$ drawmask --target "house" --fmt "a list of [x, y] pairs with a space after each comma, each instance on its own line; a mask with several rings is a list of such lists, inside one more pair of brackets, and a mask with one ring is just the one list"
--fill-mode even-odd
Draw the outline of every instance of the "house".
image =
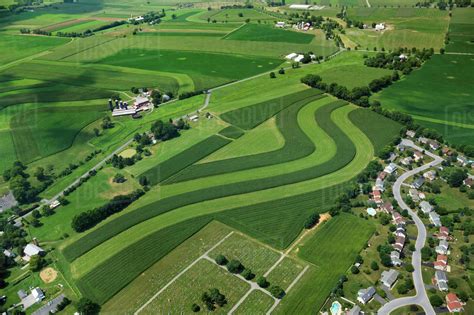
[[361, 313], [361, 309], [358, 305], [354, 305], [353, 308], [346, 312], [346, 315], [359, 315]]
[[445, 255], [437, 255], [437, 260], [433, 263], [435, 269], [437, 270], [446, 271], [448, 266], [447, 261], [447, 256]]
[[199, 116], [197, 115], [193, 115], [189, 117], [189, 120], [195, 122], [199, 119]]
[[280, 28], [284, 28], [286, 25], [286, 23], [282, 21], [278, 22], [276, 22], [275, 25], [275, 27]]
[[19, 290], [17, 293], [17, 294], [20, 299], [21, 300], [25, 298], [25, 296], [26, 298], [28, 294], [23, 290]]
[[377, 190], [384, 191], [384, 181], [382, 179], [378, 178], [376, 180], [375, 187]]
[[439, 234], [438, 232], [437, 238], [441, 240], [447, 240], [449, 237], [449, 228], [442, 226], [439, 229]]
[[396, 237], [395, 244], [394, 242], [393, 248], [399, 252], [402, 252], [405, 242], [405, 235]]
[[395, 224], [402, 224], [404, 225], [406, 223], [404, 218], [399, 214], [401, 213], [395, 212], [392, 213], [392, 218]]
[[413, 159], [414, 157], [415, 162], [417, 162], [423, 159], [424, 155], [420, 152], [419, 151], [415, 151], [413, 154]]
[[408, 166], [412, 164], [413, 162], [413, 158], [411, 157], [407, 157], [403, 158], [400, 162], [402, 162], [400, 163], [406, 166]]
[[474, 180], [473, 178], [468, 178], [464, 180], [463, 183], [466, 186], [470, 188], [474, 187], [473, 186]]
[[135, 98], [134, 105], [136, 108], [143, 107], [149, 105], [150, 102], [148, 98], [146, 97], [140, 96], [138, 96]]
[[426, 214], [431, 212], [432, 210], [433, 212], [433, 207], [430, 203], [426, 201], [421, 201], [419, 205], [422, 212]]
[[31, 294], [35, 299], [38, 302], [42, 301], [45, 297], [44, 293], [43, 292], [40, 288], [36, 287], [38, 288], [34, 288], [31, 292]]
[[414, 138], [416, 134], [416, 132], [412, 130], [407, 130], [406, 132], [406, 136], [412, 138]]
[[396, 147], [400, 152], [403, 152], [406, 148], [406, 147], [403, 143], [399, 143]]
[[399, 272], [393, 269], [388, 270], [390, 271], [383, 271], [381, 275], [381, 283], [387, 287], [391, 289], [397, 280], [399, 275]]
[[61, 203], [57, 200], [55, 200], [50, 204], [49, 208], [50, 206], [50, 209], [54, 209], [60, 206]]
[[415, 202], [419, 202], [420, 200], [419, 193], [417, 189], [412, 188], [410, 189], [409, 190], [409, 195], [412, 199]]
[[421, 144], [427, 144], [429, 141], [429, 139], [424, 137], [419, 137], [418, 140]]
[[300, 54], [298, 55], [296, 55], [298, 56], [292, 59], [296, 62], [300, 62], [304, 59], [304, 55]]
[[440, 291], [448, 291], [449, 287], [448, 286], [448, 280], [445, 272], [444, 271], [436, 270], [435, 272], [435, 276], [434, 281]]
[[375, 187], [374, 186], [374, 190], [372, 192], [373, 199], [375, 203], [379, 205], [383, 203], [383, 201], [381, 195], [381, 191], [379, 190]]
[[390, 254], [391, 261], [393, 266], [401, 266], [402, 264], [402, 260], [400, 258], [400, 252], [396, 251], [392, 251]]
[[23, 296], [20, 296], [20, 292], [19, 290], [18, 294], [21, 300], [20, 304], [23, 305], [23, 309], [25, 310], [37, 303], [41, 302], [45, 297], [45, 296], [43, 292], [40, 288], [36, 287], [37, 288], [32, 289], [30, 294], [28, 295], [23, 291], [21, 292]]
[[448, 147], [444, 147], [442, 150], [443, 155], [451, 156], [453, 154], [452, 150]]
[[388, 174], [385, 172], [383, 171], [378, 174], [378, 178], [382, 180], [382, 181], [385, 180], [385, 179]]
[[448, 310], [452, 313], [455, 312], [462, 312], [463, 310], [463, 305], [455, 293], [448, 293], [446, 296], [446, 302]]
[[29, 261], [32, 256], [38, 255], [42, 256], [45, 252], [42, 248], [34, 244], [31, 243], [25, 246], [24, 251], [23, 251], [25, 255], [23, 258], [25, 261]]
[[438, 150], [440, 146], [438, 142], [435, 140], [430, 140], [429, 143], [430, 148], [433, 150]]
[[391, 163], [385, 167], [384, 172], [389, 173], [387, 174], [391, 174], [397, 170], [398, 166], [394, 163]]
[[433, 181], [436, 177], [436, 171], [432, 170], [428, 171], [424, 173], [423, 172], [423, 177], [426, 179], [430, 180], [428, 181]]
[[418, 189], [422, 187], [424, 183], [425, 179], [422, 177], [418, 177], [411, 185], [412, 188]]
[[360, 303], [365, 304], [366, 304], [372, 299], [376, 292], [375, 288], [371, 286], [372, 287], [370, 287], [366, 289], [362, 289], [358, 291], [358, 297], [357, 299]]
[[468, 160], [465, 156], [459, 155], [457, 156], [457, 160], [462, 166], [466, 166], [468, 164]]
[[5, 249], [3, 252], [4, 256], [8, 258], [14, 258], [15, 256], [15, 255], [12, 251]]
[[385, 24], [383, 23], [379, 23], [375, 25], [375, 30], [377, 31], [381, 31], [385, 30]]
[[440, 239], [439, 244], [435, 249], [436, 253], [444, 255], [448, 254], [449, 245], [447, 241], [445, 240], [441, 240]]
[[393, 212], [394, 209], [392, 203], [388, 201], [386, 201], [381, 207], [381, 209], [389, 213]]
[[397, 237], [401, 236], [405, 237], [406, 236], [405, 227], [403, 224], [398, 224], [394, 233]]
[[440, 217], [435, 211], [429, 213], [429, 219], [432, 224], [436, 227], [440, 227], [442, 225], [441, 222]]
[[294, 53], [292, 53], [290, 54], [286, 56], [285, 55], [285, 59], [289, 60], [293, 60], [294, 58], [298, 56], [298, 54]]
[[399, 57], [400, 61], [404, 61], [409, 58], [408, 57], [406, 54], [400, 54]]

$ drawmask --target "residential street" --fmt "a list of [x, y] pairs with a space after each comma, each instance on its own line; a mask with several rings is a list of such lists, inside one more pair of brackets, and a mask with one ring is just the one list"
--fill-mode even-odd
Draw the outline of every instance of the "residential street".
[[[413, 280], [416, 292], [415, 296], [396, 299], [389, 302], [379, 309], [378, 314], [388, 314], [398, 308], [414, 304], [421, 306], [427, 315], [436, 314], [428, 298], [422, 276], [422, 267], [421, 250], [425, 243], [427, 234], [425, 226], [421, 220], [417, 215], [416, 212], [409, 208], [402, 198], [401, 189], [402, 184], [409, 178], [432, 167], [439, 165], [443, 160], [442, 158], [426, 150], [424, 153], [435, 160], [422, 166], [406, 172], [398, 178], [393, 187], [393, 194], [401, 209], [406, 209], [409, 213], [417, 227], [418, 233], [415, 246], [416, 249], [414, 253], [413, 251], [412, 262], [414, 269], [413, 276]], [[424, 151], [424, 149], [416, 145], [410, 140], [404, 139], [402, 142], [403, 145], [411, 147], [419, 151]]]

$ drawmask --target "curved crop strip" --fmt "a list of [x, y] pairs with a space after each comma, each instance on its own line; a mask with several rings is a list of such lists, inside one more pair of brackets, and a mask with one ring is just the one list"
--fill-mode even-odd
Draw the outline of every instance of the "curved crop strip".
[[166, 184], [176, 183], [209, 176], [245, 170], [271, 165], [278, 164], [302, 158], [311, 154], [316, 149], [313, 143], [302, 130], [297, 121], [298, 112], [306, 105], [310, 102], [325, 97], [322, 95], [315, 95], [295, 102], [276, 115], [277, 126], [282, 135], [285, 140], [285, 144], [281, 149], [263, 153], [238, 157], [229, 159], [199, 164], [193, 165], [166, 182]]
[[194, 145], [180, 153], [144, 172], [140, 175], [146, 177], [151, 185], [155, 185], [169, 178], [183, 169], [217, 150], [230, 142], [230, 140], [217, 135], [213, 135]]
[[241, 129], [231, 125], [225, 128], [219, 132], [220, 135], [225, 137], [227, 138], [236, 139], [244, 135], [244, 133]]
[[251, 129], [272, 117], [284, 109], [300, 101], [302, 101], [317, 95], [321, 95], [322, 91], [315, 89], [307, 89], [302, 91], [297, 92], [263, 102], [237, 109], [221, 114], [221, 118], [227, 122], [243, 129]]
[[316, 116], [317, 124], [334, 139], [337, 145], [337, 154], [333, 159], [321, 164], [294, 172], [266, 178], [235, 183], [216, 187], [210, 187], [163, 199], [145, 206], [134, 211], [125, 214], [105, 224], [81, 238], [64, 249], [63, 253], [67, 260], [72, 261], [103, 242], [129, 228], [144, 221], [174, 209], [207, 200], [216, 199], [228, 196], [243, 194], [255, 191], [267, 189], [303, 181], [329, 174], [347, 165], [354, 157], [356, 153], [355, 147], [349, 138], [332, 120], [328, 119], [332, 111], [347, 104], [348, 103], [339, 100], [321, 108]]
[[[368, 109], [359, 108], [353, 111], [349, 114], [349, 119], [362, 131], [363, 131], [370, 140], [374, 148], [376, 154], [378, 154], [386, 145], [394, 140], [399, 135], [402, 125], [384, 116], [378, 114]], [[367, 123], [369, 120], [371, 123]]]

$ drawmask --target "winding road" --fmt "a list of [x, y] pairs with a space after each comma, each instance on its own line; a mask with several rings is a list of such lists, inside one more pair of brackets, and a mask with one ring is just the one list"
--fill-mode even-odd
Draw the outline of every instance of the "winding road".
[[[429, 315], [436, 314], [429, 300], [422, 277], [421, 254], [421, 250], [424, 246], [426, 240], [427, 232], [424, 224], [414, 211], [404, 202], [401, 193], [401, 187], [406, 180], [411, 177], [432, 167], [439, 165], [443, 160], [442, 158], [426, 150], [425, 154], [433, 159], [433, 161], [427, 164], [406, 172], [397, 179], [393, 186], [393, 194], [401, 209], [405, 210], [406, 209], [414, 221], [418, 231], [418, 235], [416, 240], [415, 249], [412, 256], [412, 264], [414, 268], [413, 276], [413, 280], [416, 292], [415, 296], [399, 298], [389, 302], [379, 309], [378, 314], [383, 315], [388, 314], [398, 308], [415, 304], [421, 306], [426, 314]], [[416, 145], [411, 140], [403, 139], [401, 144], [423, 152], [424, 149]]]

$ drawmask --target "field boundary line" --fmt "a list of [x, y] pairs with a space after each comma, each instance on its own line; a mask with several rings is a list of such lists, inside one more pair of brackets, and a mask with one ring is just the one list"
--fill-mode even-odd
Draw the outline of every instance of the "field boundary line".
[[221, 244], [235, 232], [232, 231], [223, 238], [203, 254], [196, 259], [189, 265], [183, 270], [179, 273], [154, 295], [144, 304], [136, 311], [135, 310], [134, 315], [138, 314], [144, 309], [155, 299], [165, 290], [179, 278], [186, 272], [196, 264], [204, 258], [208, 257], [207, 255]]
[[224, 36], [221, 38], [224, 40], [229, 36], [235, 32], [239, 30], [246, 25], [248, 24], [244, 23], [243, 24], [229, 32]]

